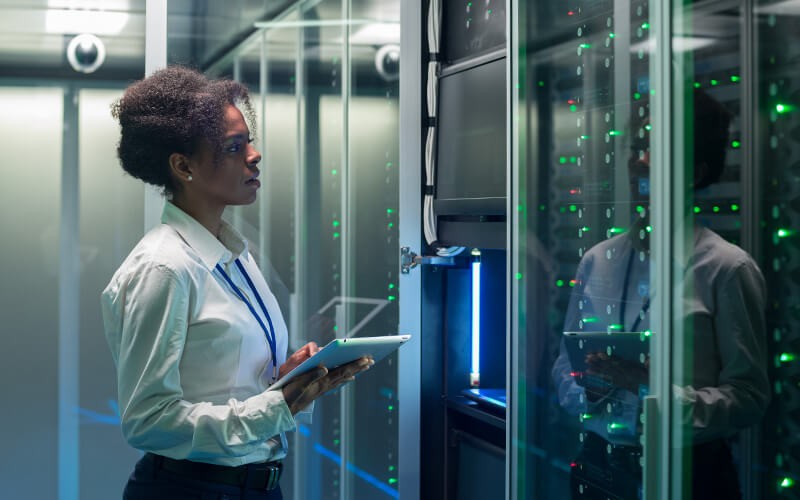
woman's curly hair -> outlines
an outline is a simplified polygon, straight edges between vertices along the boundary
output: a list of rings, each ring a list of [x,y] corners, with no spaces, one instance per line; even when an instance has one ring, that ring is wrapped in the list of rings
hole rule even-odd
[[[246,86],[230,79],[211,80],[197,70],[182,66],[170,66],[155,72],[150,76],[129,86],[121,98],[112,105],[112,115],[120,122],[121,136],[117,151],[123,169],[132,176],[161,188],[165,194],[174,193],[179,187],[172,178],[169,165],[170,154],[177,153],[192,156],[205,140],[211,145],[216,163],[221,153],[225,134],[224,123],[225,110],[228,105],[235,105],[241,110],[254,135],[254,113]]]

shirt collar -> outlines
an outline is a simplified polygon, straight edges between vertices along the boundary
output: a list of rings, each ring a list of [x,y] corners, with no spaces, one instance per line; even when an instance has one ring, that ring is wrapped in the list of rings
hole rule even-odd
[[[246,240],[242,236],[233,226],[223,220],[220,231],[219,240],[196,220],[192,217],[170,202],[166,200],[161,221],[175,229],[188,245],[192,247],[199,255],[204,264],[211,270],[219,263],[227,264],[246,253],[248,248]]]

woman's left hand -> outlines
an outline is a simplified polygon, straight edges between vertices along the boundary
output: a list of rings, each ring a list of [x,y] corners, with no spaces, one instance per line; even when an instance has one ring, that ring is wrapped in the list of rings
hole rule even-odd
[[[318,352],[320,349],[315,342],[309,342],[288,357],[285,363],[280,366],[279,371],[279,379],[284,376],[303,362]]]

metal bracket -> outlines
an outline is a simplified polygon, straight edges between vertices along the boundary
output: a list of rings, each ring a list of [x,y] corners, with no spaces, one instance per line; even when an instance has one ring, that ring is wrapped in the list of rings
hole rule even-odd
[[[415,253],[407,246],[403,246],[400,250],[401,274],[408,274],[410,270],[419,265],[434,265],[455,266],[456,262],[454,257],[436,256],[420,256]]]

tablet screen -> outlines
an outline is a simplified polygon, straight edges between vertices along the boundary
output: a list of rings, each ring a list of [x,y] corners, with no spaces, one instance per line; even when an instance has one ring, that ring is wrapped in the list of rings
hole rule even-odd
[[[410,335],[393,335],[387,336],[334,339],[313,356],[302,363],[270,387],[270,389],[278,389],[295,377],[311,370],[320,365],[324,366],[330,370],[364,356],[371,356],[376,363],[394,351],[411,337]]]

